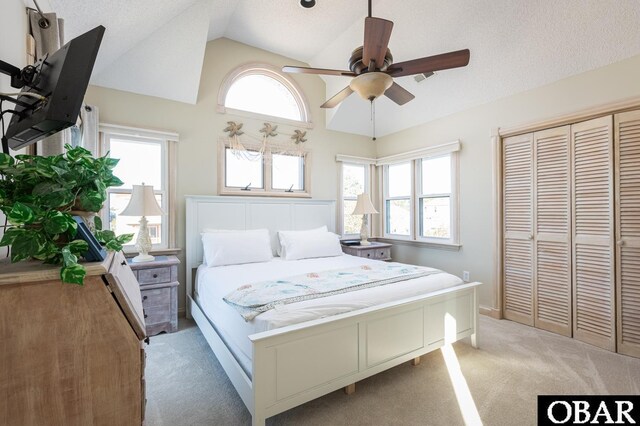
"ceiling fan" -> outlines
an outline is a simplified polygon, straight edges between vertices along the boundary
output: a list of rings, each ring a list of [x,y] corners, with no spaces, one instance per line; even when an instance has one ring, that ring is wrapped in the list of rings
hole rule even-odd
[[[356,91],[362,98],[372,102],[383,94],[399,105],[403,105],[416,97],[393,81],[392,78],[467,66],[471,52],[467,49],[416,59],[394,64],[392,56],[388,46],[394,22],[388,20],[372,17],[372,11],[371,0],[368,0],[368,16],[365,20],[364,45],[353,50],[348,64],[351,71],[291,66],[284,66],[281,71],[289,73],[300,73],[354,77],[348,86],[321,105],[322,108],[333,108]]]

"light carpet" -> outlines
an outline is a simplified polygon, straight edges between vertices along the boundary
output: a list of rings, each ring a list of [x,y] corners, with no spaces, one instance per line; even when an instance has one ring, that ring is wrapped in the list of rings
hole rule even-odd
[[[536,423],[537,394],[640,394],[640,360],[606,351],[571,339],[508,321],[502,321],[480,316],[480,349],[474,349],[465,341],[455,343],[453,347],[478,414],[485,425],[532,425]],[[464,421],[442,352],[438,350],[422,357],[422,363],[415,367],[407,363],[357,383],[356,393],[348,396],[339,390],[266,420],[268,425],[462,425]],[[149,345],[146,371],[147,395],[146,426],[210,425],[251,425],[251,416],[194,322],[182,319],[179,332],[152,337]]]

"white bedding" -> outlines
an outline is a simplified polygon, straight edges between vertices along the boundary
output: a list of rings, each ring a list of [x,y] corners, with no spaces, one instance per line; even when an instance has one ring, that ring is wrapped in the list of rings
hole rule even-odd
[[[236,310],[223,301],[223,297],[243,284],[255,283],[260,281],[283,278],[304,273],[346,268],[375,263],[380,261],[347,255],[342,256],[288,261],[276,258],[268,262],[212,267],[202,265],[198,268],[196,280],[196,299],[204,312],[213,323],[218,331],[247,373],[251,375],[252,348],[248,336],[252,334],[294,324],[360,309],[415,296],[462,284],[462,279],[447,273],[442,273],[395,283],[341,294],[284,305],[261,314],[247,323]]]

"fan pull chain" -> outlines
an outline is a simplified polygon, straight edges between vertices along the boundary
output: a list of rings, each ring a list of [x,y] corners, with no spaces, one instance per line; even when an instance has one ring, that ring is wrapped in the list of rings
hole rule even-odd
[[[375,129],[376,131],[375,124],[375,108],[374,99],[373,99],[369,102],[371,102],[371,111],[372,131],[372,140],[375,141],[376,141],[376,134]]]

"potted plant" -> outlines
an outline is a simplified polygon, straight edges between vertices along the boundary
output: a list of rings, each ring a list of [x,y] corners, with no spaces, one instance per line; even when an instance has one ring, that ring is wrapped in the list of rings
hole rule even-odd
[[[0,208],[6,216],[8,222],[0,246],[11,246],[11,262],[34,259],[50,264],[62,265],[60,272],[61,281],[68,283],[82,284],[86,273],[84,266],[78,263],[78,257],[87,252],[88,246],[84,240],[76,239],[77,225],[72,215],[79,211],[98,213],[107,198],[107,187],[119,186],[124,183],[112,173],[119,160],[106,157],[95,158],[84,148],[67,145],[65,154],[47,157],[26,155],[11,156],[0,153]],[[132,234],[117,236],[111,231],[102,229],[100,218],[96,215],[93,223],[96,237],[109,251],[120,251],[123,245],[132,239]]]

